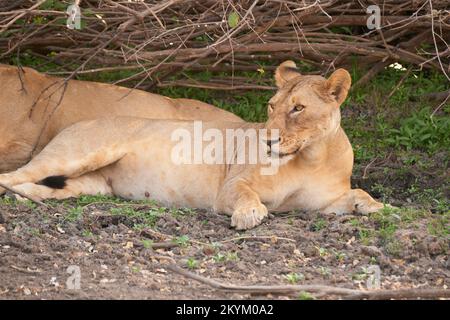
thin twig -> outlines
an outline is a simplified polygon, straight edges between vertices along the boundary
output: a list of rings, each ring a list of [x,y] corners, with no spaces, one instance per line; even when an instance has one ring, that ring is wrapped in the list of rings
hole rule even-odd
[[[45,2],[48,0],[41,0],[39,1],[28,9],[25,10],[21,13],[16,16],[10,21],[0,29],[0,33],[4,32],[19,19],[31,12],[33,9],[37,8]]]
[[[276,242],[279,240],[282,240],[295,243],[296,241],[293,239],[276,236],[275,235],[273,236],[244,236],[228,239],[219,242],[223,243],[239,241],[244,240],[270,240]]]
[[[189,278],[218,290],[229,292],[245,294],[256,294],[265,295],[269,294],[286,295],[298,294],[302,292],[317,294],[321,296],[338,296],[347,299],[372,299],[376,300],[397,299],[415,299],[422,298],[427,299],[450,298],[450,290],[442,289],[413,289],[383,290],[373,290],[367,291],[338,287],[323,285],[251,285],[232,285],[223,283],[188,271],[181,268],[173,264],[164,267],[167,269],[184,277]]]
[[[448,91],[448,93],[445,99],[435,108],[430,117],[432,118],[442,107],[446,104],[450,97],[450,91]]]
[[[381,105],[385,105],[387,102],[392,96],[397,91],[407,78],[410,74],[412,70],[412,67],[409,67],[405,73],[396,85],[387,96],[386,96]]]

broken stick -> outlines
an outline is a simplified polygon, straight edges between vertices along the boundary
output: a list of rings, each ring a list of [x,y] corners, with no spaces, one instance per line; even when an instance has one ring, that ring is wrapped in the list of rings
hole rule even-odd
[[[248,294],[270,294],[287,295],[298,294],[301,292],[315,293],[321,296],[328,295],[333,295],[341,297],[345,299],[366,299],[377,300],[400,299],[416,299],[420,298],[427,299],[450,298],[450,290],[442,289],[409,289],[387,290],[375,290],[367,291],[322,285],[254,285],[247,286],[226,284],[199,275],[185,270],[175,265],[170,265],[165,267],[166,269],[209,286],[215,289],[230,292]]]

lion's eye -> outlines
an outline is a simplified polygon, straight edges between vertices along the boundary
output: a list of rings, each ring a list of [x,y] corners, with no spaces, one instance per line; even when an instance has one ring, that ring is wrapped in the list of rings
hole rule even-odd
[[[296,113],[304,111],[305,107],[304,106],[299,104],[300,105],[297,105],[293,108],[291,112],[294,113]]]

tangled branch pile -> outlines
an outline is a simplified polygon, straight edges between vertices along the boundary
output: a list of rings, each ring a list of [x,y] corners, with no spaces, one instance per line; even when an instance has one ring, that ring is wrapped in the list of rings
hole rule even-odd
[[[153,86],[169,86],[176,85],[206,87],[222,89],[236,89],[249,87],[245,77],[240,77],[238,72],[271,70],[279,61],[287,59],[302,60],[314,70],[325,73],[339,66],[347,66],[355,62],[370,69],[361,84],[393,62],[405,63],[413,67],[439,70],[449,78],[450,68],[450,13],[448,0],[393,0],[375,1],[313,0],[295,1],[273,0],[132,0],[125,1],[99,0],[80,0],[82,27],[79,31],[66,28],[67,8],[74,1],[38,0],[0,0],[0,61],[9,61],[25,54],[48,64],[48,72],[69,76],[106,71],[128,70],[118,82],[147,89]],[[381,10],[381,28],[368,29],[367,21],[370,16],[366,8],[377,3]],[[191,73],[206,70],[216,74],[208,83],[192,80]],[[271,88],[263,84],[257,88]]]

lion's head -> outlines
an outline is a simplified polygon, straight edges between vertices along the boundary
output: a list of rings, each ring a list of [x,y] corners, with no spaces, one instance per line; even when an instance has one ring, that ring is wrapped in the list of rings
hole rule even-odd
[[[278,89],[277,93],[270,99],[268,107],[268,120],[266,125],[268,130],[279,129],[279,140],[269,140],[268,145],[272,147],[276,146],[280,157],[292,156],[314,143],[325,138],[330,135],[336,133],[340,126],[340,112],[339,108],[345,99],[351,84],[350,74],[345,69],[338,69],[327,79],[320,76],[314,76],[301,75],[294,62],[286,61],[276,69],[275,78]]]

